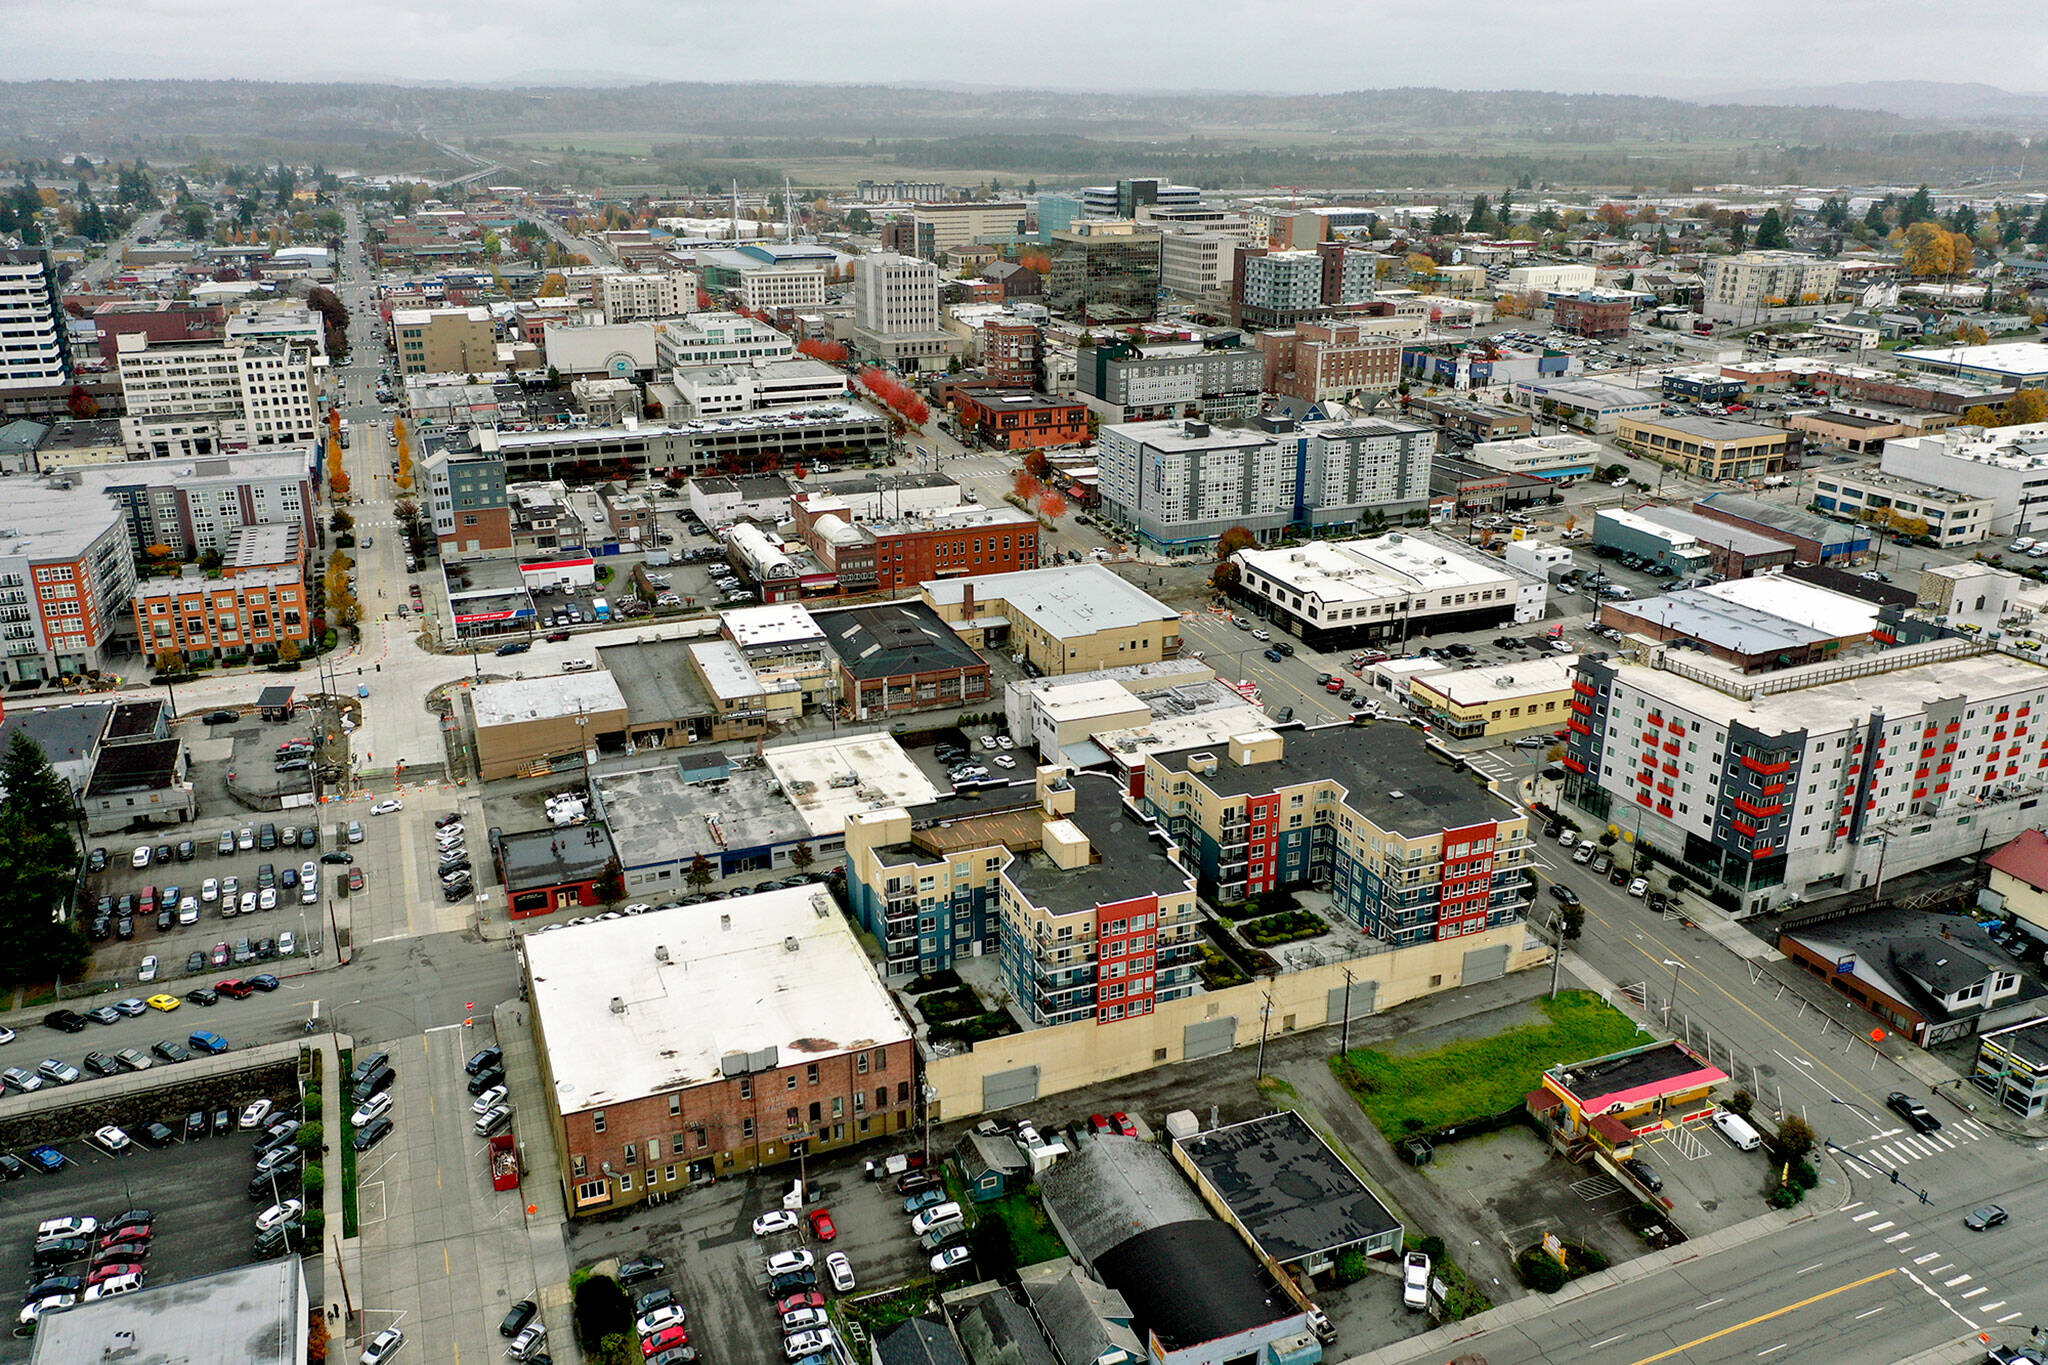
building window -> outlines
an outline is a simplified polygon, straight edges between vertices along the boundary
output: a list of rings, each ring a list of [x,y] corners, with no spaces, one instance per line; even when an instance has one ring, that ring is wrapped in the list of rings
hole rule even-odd
[[[870,1068],[869,1055],[864,1052],[856,1055],[857,1070],[858,1074],[867,1074]]]
[[[751,1117],[742,1117],[741,1122],[741,1138],[749,1141],[754,1135],[754,1124]]]
[[[636,1165],[638,1156],[638,1145],[633,1143],[626,1143],[623,1149],[623,1160],[626,1165]]]
[[[593,1113],[594,1133],[603,1134],[606,1130],[606,1118],[605,1111],[600,1110]]]
[[[809,1084],[814,1085],[818,1084],[820,1080],[820,1074],[819,1065],[814,1062],[807,1065],[807,1079]]]
[[[681,1112],[681,1097],[679,1092],[669,1095],[669,1112],[671,1116],[679,1116]]]
[[[741,1077],[739,1085],[741,1100],[752,1100],[752,1080],[750,1076]]]

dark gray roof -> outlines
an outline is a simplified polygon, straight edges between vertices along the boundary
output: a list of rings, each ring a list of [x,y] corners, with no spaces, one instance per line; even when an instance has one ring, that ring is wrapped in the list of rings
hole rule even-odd
[[[118,703],[105,733],[106,742],[111,743],[156,736],[164,707],[162,700],[148,700]]]
[[[0,752],[4,752],[16,733],[24,731],[40,745],[47,760],[54,764],[81,761],[90,756],[98,744],[114,709],[110,702],[84,705],[52,707],[9,714],[0,724]]]
[[[966,1365],[966,1359],[944,1326],[921,1318],[910,1318],[876,1340],[876,1352],[881,1365]]]
[[[857,680],[880,679],[955,670],[987,668],[986,662],[930,607],[921,601],[910,600],[813,613],[815,622],[825,633],[828,645]]]
[[[1040,851],[1014,859],[1005,873],[1035,903],[1055,913],[1083,912],[1152,894],[1183,890],[1193,878],[1167,856],[1165,841],[1152,837],[1153,824],[1124,801],[1122,790],[1114,777],[1084,772],[1072,778],[1078,802],[1071,818],[1087,837],[1096,859],[1078,868],[1061,868]]]
[[[1892,963],[1942,995],[1952,994],[1984,980],[1993,968],[2007,966],[1990,952],[1969,947],[1959,940],[1920,936],[1895,939],[1889,944]]]
[[[1885,908],[1846,915],[1805,926],[1788,925],[1781,933],[1821,958],[1838,963],[1854,960],[1851,972],[1934,1023],[1985,1014],[1982,1004],[1951,1011],[1917,983],[1924,979],[1945,992],[1987,979],[1997,970],[2016,972],[2022,977],[2018,994],[1998,1002],[1998,1012],[2048,997],[2048,988],[2022,967],[1987,946],[1979,946],[1983,932],[1969,919],[1919,911]]]
[[[957,1321],[961,1337],[975,1365],[1061,1365],[1031,1311],[1002,1292],[981,1294],[962,1310]]]
[[[1098,1269],[1104,1282],[1118,1291],[1132,1308],[1134,1330],[1155,1335],[1168,1350],[1178,1350],[1228,1337],[1299,1315],[1299,1311],[1268,1285],[1257,1263],[1236,1232],[1218,1221],[1207,1219],[1166,1224],[1132,1236],[1098,1259]]]
[[[971,1130],[962,1141],[960,1159],[970,1178],[978,1175],[980,1170],[992,1170],[1010,1173],[1028,1170],[1029,1163],[1013,1138],[1000,1134],[985,1134]]]
[[[1107,1252],[1141,1232],[1181,1220],[1209,1221],[1210,1213],[1159,1146],[1129,1138],[1106,1136],[1082,1140],[1076,1151],[1041,1174],[1038,1182],[1049,1212],[1054,1215],[1064,1239],[1084,1264],[1093,1265]]]
[[[508,891],[590,880],[602,875],[615,856],[612,840],[602,825],[593,823],[561,829],[546,829],[508,833],[492,830],[492,838]]]
[[[1142,1343],[1114,1343],[1104,1313],[1118,1314],[1127,1322],[1131,1311],[1119,1294],[1100,1286],[1105,1302],[1098,1302],[1076,1268],[1053,1280],[1025,1279],[1024,1286],[1046,1335],[1062,1365],[1091,1365],[1113,1349],[1128,1349],[1135,1344],[1137,1353],[1142,1353]]]
[[[1336,1250],[1398,1230],[1401,1226],[1361,1180],[1294,1111],[1285,1112],[1207,1132],[1180,1144],[1183,1151],[1224,1200],[1251,1237],[1272,1259],[1285,1263]]]
[[[174,781],[183,744],[180,738],[103,746],[87,788],[88,795],[104,795],[164,789]]]
[[[257,699],[259,707],[267,708],[286,707],[291,705],[295,691],[293,687],[286,685],[273,685],[262,688]]]
[[[1153,756],[1167,769],[1187,773],[1193,754],[1215,754],[1219,766],[1197,779],[1223,796],[1269,793],[1279,787],[1332,778],[1345,785],[1350,803],[1382,828],[1405,832],[1460,828],[1513,816],[1515,805],[1487,787],[1482,779],[1430,745],[1424,731],[1400,721],[1382,721],[1283,731],[1284,749],[1280,760],[1240,767],[1229,760],[1227,744],[1199,746]]]

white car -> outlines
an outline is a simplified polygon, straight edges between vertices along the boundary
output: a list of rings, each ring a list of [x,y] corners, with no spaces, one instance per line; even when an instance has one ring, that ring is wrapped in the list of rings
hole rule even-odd
[[[101,1299],[139,1290],[144,1286],[143,1275],[130,1273],[113,1277],[96,1285],[88,1286],[82,1297],[83,1302],[94,1302]]]
[[[130,1138],[118,1126],[108,1125],[95,1131],[91,1139],[96,1145],[111,1154],[120,1152],[132,1145]]]
[[[273,887],[264,887],[258,893],[258,905],[260,910],[265,911],[276,910],[278,903],[278,897],[277,890]]]
[[[798,1227],[800,1219],[794,1211],[778,1209],[764,1213],[753,1220],[752,1229],[754,1237],[763,1237],[794,1230]]]
[[[785,1334],[815,1330],[829,1327],[830,1323],[828,1315],[820,1308],[801,1308],[783,1314],[781,1321]]]
[[[575,673],[595,670],[595,666],[590,660],[580,658],[564,659],[559,666],[563,673]]]
[[[375,1119],[386,1114],[394,1107],[395,1099],[392,1091],[386,1090],[374,1096],[351,1114],[351,1126],[360,1129]]]
[[[37,1226],[35,1240],[40,1241],[56,1238],[90,1238],[98,1232],[100,1226],[96,1218],[89,1216],[74,1216],[45,1220]]]
[[[482,1092],[473,1103],[473,1112],[482,1115],[503,1102],[509,1092],[505,1085],[495,1085]]]
[[[637,1333],[644,1338],[685,1323],[687,1315],[685,1309],[679,1305],[667,1304],[654,1309],[639,1319],[636,1325]]]
[[[73,1306],[78,1301],[77,1296],[69,1293],[58,1293],[30,1303],[24,1306],[18,1317],[18,1322],[25,1326],[32,1326],[45,1311]]]
[[[210,877],[204,880],[201,885],[201,900],[210,905],[219,899],[220,891],[220,885],[218,879]]]
[[[547,1334],[545,1325],[539,1322],[534,1322],[525,1328],[515,1337],[507,1348],[507,1355],[516,1360],[523,1361],[527,1360],[540,1350]]]
[[[826,1256],[825,1267],[833,1288],[836,1292],[843,1293],[851,1292],[856,1286],[855,1277],[848,1258],[844,1253],[835,1251]]]
[[[369,815],[377,816],[398,811],[404,808],[402,799],[394,797],[381,800],[370,806]]]
[[[136,847],[131,856],[131,867],[137,869],[143,869],[149,866],[152,853],[151,847],[147,845]]]
[[[272,1103],[267,1098],[257,1100],[249,1104],[240,1115],[238,1127],[243,1130],[253,1130],[264,1126],[273,1109]]]
[[[789,1334],[785,1340],[785,1357],[790,1360],[797,1360],[809,1355],[830,1351],[834,1344],[834,1333],[828,1328]]]
[[[139,984],[148,984],[156,981],[159,973],[159,959],[155,954],[144,956],[138,970],[137,979]]]
[[[1404,1256],[1402,1300],[1405,1307],[1412,1311],[1427,1308],[1432,1267],[1431,1257],[1421,1252],[1409,1252]]]
[[[360,1365],[384,1365],[403,1345],[405,1338],[400,1328],[392,1327],[383,1330],[372,1339],[360,1358]]]
[[[256,1222],[256,1228],[259,1233],[281,1226],[299,1217],[303,1210],[303,1203],[296,1199],[290,1199],[271,1206],[258,1215]]]
[[[13,1042],[17,1036],[15,1031],[0,1025],[0,1046]]]
[[[992,760],[998,767],[1006,769],[1014,769],[1016,765],[1016,760],[1008,754],[999,754]]]
[[[279,934],[277,941],[277,948],[278,956],[282,958],[294,956],[296,952],[296,935],[291,931],[287,930]]]
[[[998,749],[998,743],[996,738],[991,735],[985,735],[980,738],[979,742],[981,747],[985,750],[993,751]]]
[[[766,1259],[765,1266],[770,1277],[793,1272],[812,1269],[815,1265],[815,1259],[810,1251],[799,1249],[778,1253]]]
[[[941,1251],[930,1258],[930,1268],[934,1274],[945,1273],[963,1264],[971,1258],[971,1250],[965,1246],[954,1246]]]
[[[914,1215],[910,1225],[912,1234],[921,1237],[940,1224],[948,1221],[959,1220],[965,1216],[959,1203],[947,1201],[921,1211]]]
[[[1630,882],[1627,888],[1628,894],[1633,897],[1644,897],[1648,890],[1648,883],[1645,878],[1637,877]]]
[[[238,913],[242,915],[250,915],[256,913],[258,902],[258,893],[252,890],[241,893],[239,902]]]

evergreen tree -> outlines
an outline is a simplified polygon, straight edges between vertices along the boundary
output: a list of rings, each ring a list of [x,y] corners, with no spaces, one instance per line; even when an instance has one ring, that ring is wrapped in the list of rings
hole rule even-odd
[[[1913,223],[1932,220],[1934,216],[1932,196],[1927,186],[1923,183],[1905,202],[1899,212],[1899,226],[1903,228],[1910,227]]]
[[[1496,212],[1499,228],[1504,231],[1512,226],[1514,221],[1514,213],[1513,196],[1511,191],[1504,191],[1501,195],[1498,208]]]
[[[1475,195],[1470,213],[1465,224],[1465,230],[1471,232],[1489,231],[1495,222],[1489,206],[1488,197],[1482,193]]]
[[[1873,201],[1866,213],[1864,221],[1866,227],[1876,235],[1883,236],[1888,233],[1889,227],[1882,202]]]
[[[1776,207],[1766,209],[1759,222],[1756,237],[1756,246],[1760,249],[1783,249],[1789,244],[1782,219]]]
[[[78,851],[73,832],[77,806],[69,785],[52,769],[39,745],[24,732],[18,732],[0,759],[0,782],[7,794],[0,806],[0,940],[9,944],[9,952],[0,958],[0,979],[27,981],[76,975],[90,958],[89,949],[74,924],[58,920],[76,882]]]
[[[1745,248],[1747,240],[1746,220],[1740,216],[1736,216],[1733,220],[1730,227],[1730,240],[1733,247],[1738,251]]]
[[[2048,246],[2048,210],[2038,215],[2033,228],[2026,239],[2030,245]]]

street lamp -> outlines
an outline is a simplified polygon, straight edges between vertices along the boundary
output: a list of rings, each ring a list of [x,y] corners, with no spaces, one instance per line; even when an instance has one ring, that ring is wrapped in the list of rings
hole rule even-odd
[[[1681,968],[1687,965],[1681,960],[1673,958],[1665,958],[1662,964],[1672,968],[1673,976],[1673,981],[1665,1012],[1665,1018],[1668,1025],[1671,1007],[1675,1002],[1679,981],[1679,972]]]

